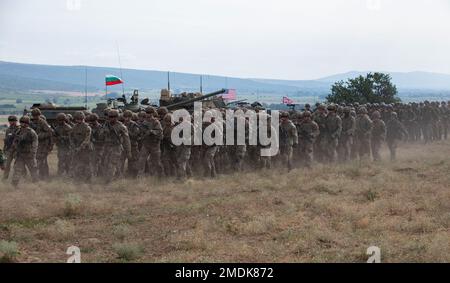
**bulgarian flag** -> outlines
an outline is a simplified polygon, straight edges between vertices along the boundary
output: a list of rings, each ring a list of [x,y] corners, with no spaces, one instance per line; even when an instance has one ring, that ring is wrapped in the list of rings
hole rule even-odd
[[[124,82],[118,77],[113,75],[106,75],[105,80],[106,86],[121,84]]]

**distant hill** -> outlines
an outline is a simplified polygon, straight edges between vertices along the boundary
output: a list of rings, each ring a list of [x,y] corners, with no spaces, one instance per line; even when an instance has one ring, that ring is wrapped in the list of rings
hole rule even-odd
[[[61,90],[60,88],[73,91],[80,90],[84,90],[85,78],[85,70],[87,67],[87,85],[90,90],[104,90],[104,78],[106,74],[112,74],[120,77],[121,73],[120,69],[116,68],[73,66],[59,66],[13,63],[0,61],[0,80],[7,82],[4,86],[9,88],[24,89],[56,89]],[[259,82],[255,80],[207,75],[203,77],[204,90],[209,90],[225,88],[235,88],[242,92],[254,92],[258,90],[266,92],[294,92],[298,90],[298,87],[280,84]],[[167,72],[146,70],[123,69],[122,74],[125,85],[128,89],[136,88],[141,89],[160,89],[167,86]],[[196,74],[180,73],[174,72],[170,73],[171,85],[174,89],[191,90],[198,90],[200,82],[200,75]]]
[[[14,63],[0,61],[0,91],[23,92],[34,90],[69,91],[78,91],[83,92],[85,88],[85,72],[87,68],[87,86],[89,92],[103,92],[105,75],[110,74],[121,76],[121,72],[119,68],[71,66],[62,66]],[[252,95],[257,93],[271,96],[315,97],[324,98],[330,91],[331,86],[334,82],[366,74],[369,72],[352,71],[346,73],[334,75],[315,80],[284,80],[249,78],[241,78],[207,75],[203,75],[203,88],[205,92],[225,88],[234,88],[241,94]],[[411,72],[405,73],[391,72],[392,80],[397,86],[401,97],[419,99],[423,96],[442,98],[450,98],[450,75],[445,74],[422,72]],[[167,86],[167,72],[150,70],[123,69],[122,74],[126,90],[134,89],[147,90],[158,90]],[[196,74],[174,72],[170,74],[172,88],[181,91],[197,91],[199,87],[200,75]]]
[[[400,89],[409,89],[444,90],[450,90],[450,74],[445,74],[426,72],[408,72],[404,73],[396,72],[385,72],[390,74],[392,78],[393,83]],[[349,78],[353,78],[362,75],[366,75],[370,71],[363,72],[355,71],[351,71],[346,73],[334,75],[319,79],[318,81],[326,83],[332,83],[341,80],[345,80]]]

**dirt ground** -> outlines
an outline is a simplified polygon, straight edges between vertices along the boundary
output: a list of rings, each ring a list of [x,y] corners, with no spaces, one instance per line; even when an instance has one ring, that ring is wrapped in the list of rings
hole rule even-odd
[[[67,179],[54,179],[49,182],[25,183],[19,188],[14,188],[7,182],[0,182],[0,257],[5,261],[32,262],[65,262],[69,256],[65,254],[68,247],[74,245],[81,248],[81,262],[346,262],[366,262],[368,246],[377,246],[381,249],[381,262],[450,262],[450,141],[430,145],[406,144],[399,149],[399,161],[392,163],[387,160],[387,151],[383,155],[384,161],[377,163],[363,163],[355,162],[344,165],[316,165],[313,170],[297,169],[287,173],[280,169],[220,176],[216,180],[192,179],[184,183],[168,180],[159,181],[151,178],[139,180],[121,180],[106,187],[97,182],[78,185]],[[53,169],[57,163],[54,153],[49,160]]]

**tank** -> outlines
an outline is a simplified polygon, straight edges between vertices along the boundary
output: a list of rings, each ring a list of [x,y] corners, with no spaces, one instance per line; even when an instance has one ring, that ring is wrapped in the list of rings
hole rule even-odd
[[[139,95],[138,90],[134,90],[129,102],[124,95],[120,98],[114,99],[108,99],[106,103],[105,102],[101,103],[97,103],[96,108],[92,109],[92,113],[97,114],[101,120],[105,119],[104,112],[105,109],[115,109],[123,111],[128,110],[134,112],[138,112],[144,109],[147,105],[148,99],[145,99],[141,102],[139,102]]]
[[[225,102],[222,97],[217,97],[217,96],[226,92],[226,89],[221,89],[221,90],[207,94],[203,95],[199,93],[183,93],[177,96],[173,96],[167,95],[168,91],[163,89],[161,92],[160,106],[165,106],[170,110],[185,109],[192,112],[194,106],[194,102],[198,101],[202,101],[203,107],[214,108],[224,108],[227,106]]]
[[[49,124],[54,125],[56,122],[56,117],[58,113],[71,114],[72,116],[75,112],[80,111],[87,111],[87,107],[63,107],[50,103],[46,104],[33,104],[30,108],[30,110],[25,109],[24,111],[24,115],[30,114],[32,109],[36,108],[40,109],[42,114],[46,119]]]

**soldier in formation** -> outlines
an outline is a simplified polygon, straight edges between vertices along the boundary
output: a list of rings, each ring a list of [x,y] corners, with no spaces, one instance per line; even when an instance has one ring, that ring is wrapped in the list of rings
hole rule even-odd
[[[106,119],[100,119],[97,114],[77,112],[71,117],[62,113],[57,115],[56,123],[51,128],[38,109],[33,109],[30,116],[22,116],[18,125],[16,116],[10,116],[1,156],[4,178],[8,179],[13,169],[12,183],[18,185],[28,172],[33,180],[45,180],[49,177],[48,155],[56,144],[58,163],[57,172],[58,176],[88,183],[94,177],[109,182],[116,178],[154,176],[183,180],[194,175],[212,177],[229,172],[239,172],[251,169],[271,169],[275,163],[290,171],[297,166],[310,168],[316,163],[348,162],[353,159],[381,161],[382,157],[380,153],[384,144],[388,146],[391,161],[396,159],[398,146],[405,142],[418,143],[429,143],[447,139],[450,122],[450,104],[446,102],[432,102],[426,101],[422,103],[396,104],[318,104],[314,109],[307,104],[303,111],[281,111],[278,130],[271,124],[272,116],[261,108],[254,109],[259,119],[257,125],[250,124],[245,107],[233,120],[235,132],[239,123],[245,126],[244,143],[238,143],[238,132],[234,133],[234,146],[216,140],[220,133],[225,139],[228,120],[219,125],[209,109],[204,109],[204,120],[200,124],[189,114],[174,122],[172,114],[167,108],[149,107],[138,113],[108,109],[104,112]],[[182,123],[191,128],[191,141],[194,141],[194,129],[207,131],[213,142],[202,139],[201,144],[174,144],[172,139],[175,127]],[[261,131],[278,141],[279,151],[275,156],[262,155],[263,150],[269,149],[271,145],[260,141]],[[250,143],[250,132],[256,133],[257,145]]]
[[[3,177],[6,181],[9,177],[9,174],[11,169],[11,165],[12,165],[15,158],[13,147],[13,142],[15,137],[18,132],[19,129],[17,116],[13,115],[12,115],[8,117],[8,120],[9,126],[7,129],[5,133],[5,137],[3,149],[3,158],[4,173]]]

